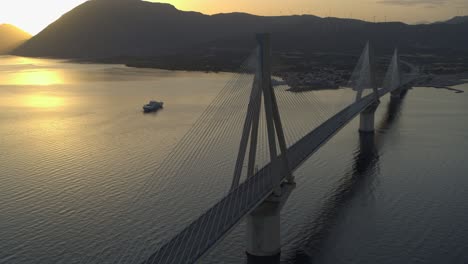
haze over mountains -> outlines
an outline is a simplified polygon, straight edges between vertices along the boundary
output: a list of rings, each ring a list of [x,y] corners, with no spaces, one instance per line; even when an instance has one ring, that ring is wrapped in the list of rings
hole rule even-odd
[[[0,55],[8,54],[10,52],[15,49],[26,41],[31,38],[31,35],[12,25],[8,24],[0,24]]]
[[[172,54],[208,54],[215,55],[220,52],[249,50],[254,47],[254,33],[267,31],[272,33],[274,51],[279,52],[300,52],[306,54],[322,52],[345,53],[350,52],[355,53],[361,50],[367,40],[372,41],[379,53],[390,53],[397,46],[406,52],[430,54],[468,54],[468,22],[460,18],[450,22],[425,25],[409,25],[397,22],[391,23],[370,23],[357,20],[333,18],[321,18],[310,15],[274,17],[264,17],[241,13],[206,15],[200,13],[180,11],[168,4],[153,3],[136,0],[91,0],[73,9],[13,52],[18,55],[30,56],[91,59],[96,58],[137,58],[165,56]]]

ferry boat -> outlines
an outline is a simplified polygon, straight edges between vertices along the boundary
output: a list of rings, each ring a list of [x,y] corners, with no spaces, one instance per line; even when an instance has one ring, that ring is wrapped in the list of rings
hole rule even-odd
[[[162,108],[163,108],[163,102],[154,101],[150,101],[149,103],[144,105],[143,107],[143,111],[146,113],[156,111]]]

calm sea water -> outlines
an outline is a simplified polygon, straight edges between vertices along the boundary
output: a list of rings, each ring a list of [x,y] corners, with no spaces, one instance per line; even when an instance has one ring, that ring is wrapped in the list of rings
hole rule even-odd
[[[0,56],[0,263],[138,263],[221,196],[228,186],[232,172],[215,177],[208,174],[197,184],[187,179],[170,179],[165,191],[145,193],[140,200],[138,196],[149,176],[164,179],[164,175],[152,175],[232,75],[227,73],[196,73],[128,68],[116,65],[76,64],[60,61]],[[391,104],[386,97],[377,111],[375,137],[360,137],[357,131],[358,123],[355,119],[295,172],[298,185],[282,212],[283,263],[468,263],[468,257],[468,125],[468,94],[429,88],[411,89],[400,104]],[[199,263],[241,263],[245,262],[243,222]],[[165,109],[155,114],[143,115],[141,105],[151,99],[163,99],[166,105]],[[324,105],[331,105],[351,91],[314,92]],[[286,110],[284,119],[310,119],[308,112],[289,116]],[[467,91],[468,85],[460,85],[458,89]]]

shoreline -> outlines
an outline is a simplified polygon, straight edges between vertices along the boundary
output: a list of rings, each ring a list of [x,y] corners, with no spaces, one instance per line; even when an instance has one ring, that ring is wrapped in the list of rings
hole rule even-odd
[[[338,69],[329,65],[316,65],[308,71],[304,69],[292,72],[290,68],[285,71],[273,70],[272,75],[281,78],[280,83],[290,87],[287,91],[296,92],[304,92],[318,90],[335,90],[340,89],[347,84],[351,74],[350,70],[342,69]],[[233,73],[240,72],[233,66],[213,65],[209,63],[202,65],[200,63],[186,64],[179,64],[175,63],[171,65],[165,64],[164,61],[156,62],[150,59],[146,61],[137,61],[129,62],[127,58],[115,58],[113,59],[60,59],[73,63],[80,63],[85,64],[89,63],[112,64],[119,64],[129,68],[144,69],[156,69],[170,71],[201,72],[208,73]],[[460,93],[465,92],[451,87],[463,84],[468,83],[468,72],[463,73],[446,74],[440,73],[422,73],[412,84],[413,87],[427,87],[439,89],[445,89]],[[59,59],[57,58],[42,58],[45,59]],[[381,75],[378,79],[384,79]],[[385,74],[380,71],[379,75]],[[403,62],[405,64],[412,65],[406,62]]]

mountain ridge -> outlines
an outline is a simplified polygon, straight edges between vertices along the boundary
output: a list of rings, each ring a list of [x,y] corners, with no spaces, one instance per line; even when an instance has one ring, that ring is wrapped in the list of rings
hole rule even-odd
[[[468,23],[468,16],[456,16],[446,21],[445,21],[441,23],[452,24],[457,24]]]
[[[324,52],[357,54],[361,49],[367,40],[371,41],[380,54],[390,54],[396,46],[408,53],[437,54],[442,55],[449,54],[468,53],[468,26],[464,24],[447,24],[409,25],[400,22],[374,23],[351,19],[323,18],[311,15],[277,16],[271,17],[252,15],[240,12],[209,15],[190,11],[180,11],[170,4],[156,3],[134,0],[92,0],[84,3],[64,15],[13,52],[17,55],[39,57],[48,57],[86,59],[137,58],[145,59],[172,56],[177,59],[187,55],[198,58],[209,56],[216,56],[224,52],[247,52],[255,46],[254,34],[258,32],[272,32],[273,48],[275,52],[297,52],[308,54]]]
[[[0,24],[0,55],[4,55],[9,53],[15,49],[26,41],[31,38],[31,34],[27,33],[15,26],[10,24]]]

